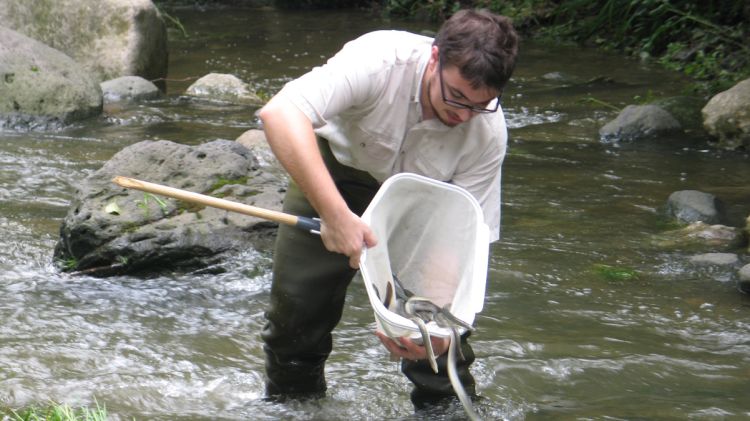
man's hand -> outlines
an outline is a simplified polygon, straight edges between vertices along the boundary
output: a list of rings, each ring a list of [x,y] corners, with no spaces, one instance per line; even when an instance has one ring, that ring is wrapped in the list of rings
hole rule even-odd
[[[376,331],[375,333],[386,348],[390,351],[391,355],[413,361],[427,359],[427,355],[425,347],[417,344],[408,337],[401,337],[396,340],[385,335],[384,333]],[[443,338],[431,336],[431,343],[436,356],[437,357],[447,352],[450,342],[450,338]]]
[[[369,227],[356,215],[352,212],[339,192],[322,158],[311,121],[296,105],[282,95],[276,95],[257,113],[262,120],[267,140],[275,156],[297,184],[314,209],[319,213],[322,222],[321,237],[327,250],[348,256],[350,266],[355,269],[359,267],[359,260],[363,247],[373,247],[377,241]]]
[[[356,270],[359,266],[359,262],[363,247],[372,247],[377,244],[377,240],[370,227],[366,224],[355,214],[347,209],[343,215],[331,218],[323,218],[321,228],[321,238],[327,250],[343,254],[349,257],[349,265]]]

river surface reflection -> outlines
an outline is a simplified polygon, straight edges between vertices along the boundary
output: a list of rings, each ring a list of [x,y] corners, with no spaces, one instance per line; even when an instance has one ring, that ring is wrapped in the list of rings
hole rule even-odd
[[[737,226],[750,211],[750,161],[746,155],[714,151],[700,138],[682,137],[624,144],[599,142],[597,130],[616,113],[590,98],[622,107],[639,97],[678,95],[685,82],[660,70],[613,55],[573,47],[527,43],[504,104],[512,139],[504,169],[503,240],[492,246],[486,302],[472,340],[478,357],[474,370],[482,400],[476,408],[485,419],[708,419],[749,417],[750,406],[744,397],[750,382],[750,300],[736,290],[736,269],[691,266],[689,252],[657,247],[652,239],[666,228],[661,212],[671,191],[693,188],[713,193],[729,204],[730,217]],[[100,279],[62,275],[54,270],[51,260],[60,225],[76,185],[123,147],[145,139],[164,139],[187,144],[234,138],[257,125],[252,108],[190,102],[179,96],[192,81],[210,72],[232,73],[270,93],[335,52],[347,40],[372,29],[436,30],[434,25],[383,19],[358,12],[281,12],[268,9],[173,10],[188,31],[188,38],[171,33],[169,95],[162,100],[111,111],[107,115],[57,133],[0,134],[0,366],[0,405],[16,408],[52,400],[77,405],[105,404],[112,419],[162,420],[297,419],[319,420],[370,419],[416,419],[408,397],[409,384],[373,335],[374,321],[362,284],[350,287],[344,319],[335,332],[335,350],[327,367],[329,396],[318,402],[280,404],[263,401],[263,362],[259,334],[269,290],[270,250],[249,250],[230,260],[224,275],[164,275],[150,279],[123,277]],[[602,276],[601,265],[630,269],[638,275],[629,279]],[[427,415],[424,419],[451,419],[462,414],[457,411]]]

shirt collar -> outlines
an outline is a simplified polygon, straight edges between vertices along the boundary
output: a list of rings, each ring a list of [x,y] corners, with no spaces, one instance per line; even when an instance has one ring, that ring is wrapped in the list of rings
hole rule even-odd
[[[417,120],[421,122],[423,118],[421,100],[420,102],[422,87],[422,81],[427,68],[431,53],[431,45],[425,47],[425,49],[422,53],[417,66],[414,76],[415,79],[412,85],[411,100],[412,107],[417,110]]]
[[[413,85],[411,101],[414,102],[419,103],[421,95],[422,82],[423,78],[425,72],[430,58],[432,45],[424,46],[424,50],[422,53],[414,76],[415,78]]]

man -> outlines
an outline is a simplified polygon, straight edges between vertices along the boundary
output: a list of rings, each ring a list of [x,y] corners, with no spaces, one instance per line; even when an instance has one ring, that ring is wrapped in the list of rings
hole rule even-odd
[[[491,231],[491,242],[499,238],[500,202],[500,169],[505,152],[507,135],[499,98],[515,66],[519,40],[509,19],[485,11],[461,10],[444,23],[435,39],[399,31],[375,31],[350,42],[324,65],[287,84],[259,113],[269,144],[292,179],[285,198],[284,212],[321,218],[321,238],[284,226],[279,228],[275,252],[270,305],[262,335],[266,355],[267,391],[268,396],[314,396],[325,394],[324,364],[332,349],[331,332],[341,318],[346,290],[357,269],[362,248],[374,246],[378,240],[360,217],[382,182],[391,175],[402,172],[412,172],[455,184],[468,190],[479,202]],[[402,359],[402,370],[415,385],[412,398],[416,405],[453,395],[446,369],[447,340],[432,339],[441,372],[435,375],[429,367],[424,348],[404,337],[397,340],[378,335],[390,353]],[[464,336],[461,348],[466,359],[459,364],[459,376],[468,393],[474,392],[474,380],[467,369],[475,357]]]

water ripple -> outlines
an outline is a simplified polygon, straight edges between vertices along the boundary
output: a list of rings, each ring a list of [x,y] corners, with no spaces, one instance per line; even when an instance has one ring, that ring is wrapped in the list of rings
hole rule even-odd
[[[536,125],[561,122],[566,117],[564,113],[557,112],[549,110],[540,109],[536,107],[532,109],[525,107],[520,107],[518,108],[504,108],[503,110],[505,114],[506,126],[510,129],[516,129]]]

